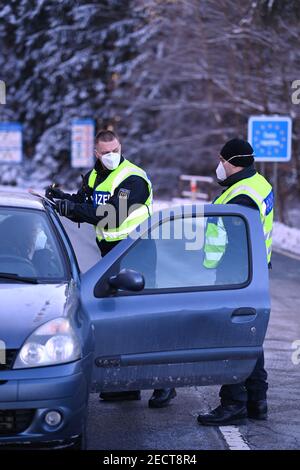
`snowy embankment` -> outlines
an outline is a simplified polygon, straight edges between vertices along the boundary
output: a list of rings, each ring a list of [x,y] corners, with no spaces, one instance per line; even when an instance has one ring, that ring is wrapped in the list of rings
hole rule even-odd
[[[289,253],[298,257],[300,257],[300,229],[293,228],[283,224],[279,222],[275,222],[273,232],[273,247],[274,251]],[[156,200],[154,204],[154,211],[162,209],[170,208],[172,206],[184,204],[189,204],[193,202],[187,199],[177,198],[179,199],[167,200]],[[2,186],[0,184],[0,191],[16,191],[16,187]],[[27,189],[18,188],[18,191],[23,192],[27,192]],[[35,190],[41,194],[45,191],[41,189],[39,190],[35,188]]]
[[[300,230],[295,228],[290,227],[279,222],[275,222],[273,232],[273,249],[276,251],[282,251],[286,252],[300,256]]]

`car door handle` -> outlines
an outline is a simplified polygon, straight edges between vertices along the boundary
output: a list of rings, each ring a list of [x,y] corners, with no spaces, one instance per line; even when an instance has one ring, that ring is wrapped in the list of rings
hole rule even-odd
[[[232,312],[232,316],[243,316],[248,315],[246,316],[253,315],[251,316],[256,315],[256,309],[248,307],[242,307],[237,309],[236,309]]]

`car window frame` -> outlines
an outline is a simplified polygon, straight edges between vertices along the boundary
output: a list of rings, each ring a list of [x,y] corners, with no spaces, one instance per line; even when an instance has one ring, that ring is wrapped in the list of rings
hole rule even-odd
[[[64,247],[60,236],[57,236],[58,233],[55,226],[52,221],[47,212],[47,210],[44,206],[44,209],[39,209],[28,207],[17,206],[1,205],[1,208],[20,211],[28,212],[32,212],[44,214],[46,218],[50,223],[51,228],[54,228],[54,236],[57,242],[59,253],[61,258],[64,271],[64,278],[50,278],[36,277],[39,284],[52,284],[65,283],[70,281],[71,277],[71,272],[70,265],[66,256],[65,248]]]
[[[213,217],[239,217],[244,221],[247,239],[248,267],[248,278],[244,283],[236,284],[217,285],[205,286],[177,287],[144,289],[136,292],[119,290],[113,294],[107,294],[100,296],[96,296],[97,298],[118,297],[138,296],[145,295],[154,295],[176,293],[200,292],[233,290],[238,290],[247,288],[252,283],[253,277],[253,263],[252,248],[251,233],[248,220],[243,214],[234,212],[234,211],[221,214],[216,210],[208,215],[204,214],[203,215],[206,219]],[[139,237],[134,243],[127,248],[100,278],[94,289],[94,296],[98,288],[102,290],[104,294],[105,290],[105,284],[107,287],[107,278],[118,273],[114,269],[128,252],[138,243],[141,237]],[[152,230],[166,222],[166,219],[161,219],[149,228],[148,230]],[[172,221],[179,218],[184,218],[179,214],[177,215],[172,215],[167,221]],[[195,213],[187,215],[186,218],[195,217],[199,217],[199,214],[193,214]]]
[[[69,272],[71,278],[78,280],[80,279],[80,269],[76,255],[73,247],[65,229],[59,218],[56,213],[52,208],[52,207],[43,201],[44,208],[47,216],[57,236],[67,264]]]

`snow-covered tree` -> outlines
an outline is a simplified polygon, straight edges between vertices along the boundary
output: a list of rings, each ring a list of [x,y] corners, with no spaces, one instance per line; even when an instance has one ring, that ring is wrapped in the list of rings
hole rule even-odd
[[[299,120],[300,106],[291,103],[291,83],[300,77],[300,49],[298,45],[300,13],[299,0],[164,0],[83,0],[77,1],[13,0],[0,3],[0,78],[7,83],[7,104],[1,107],[2,119],[20,120],[24,125],[24,141],[28,172],[38,181],[53,180],[76,185],[78,172],[69,169],[70,139],[70,123],[73,117],[94,117],[99,127],[111,125],[119,132],[124,141],[123,147],[127,155],[144,166],[152,177],[157,192],[176,195],[178,191],[178,177],[180,173],[213,174],[220,148],[225,140],[237,135],[246,137],[248,115],[267,113],[290,114],[293,118],[293,161],[289,164],[279,164],[279,176],[278,201],[288,203],[299,193],[300,167],[300,131]],[[266,175],[272,178],[272,165],[265,166]],[[9,179],[5,170],[0,177],[4,182]],[[285,205],[279,204],[281,215],[285,214]]]
[[[24,151],[27,158],[26,166],[32,180],[37,183],[54,178],[62,183],[71,182],[78,172],[66,172],[70,164],[70,131],[71,119],[79,117],[93,117],[99,126],[106,125],[110,118],[106,106],[106,102],[113,88],[114,77],[110,64],[119,62],[131,56],[131,50],[116,45],[117,41],[126,35],[133,27],[128,8],[129,0],[76,1],[22,0],[11,1],[0,4],[0,62],[1,78],[7,83],[7,105],[1,107],[1,119],[17,120],[24,124]],[[6,173],[11,176],[11,169],[7,168],[2,173],[2,181],[6,181]],[[16,175],[20,171],[15,169]]]
[[[279,165],[278,207],[283,218],[284,212],[283,201],[288,202],[299,190],[300,167],[299,144],[300,129],[298,120],[300,107],[292,104],[291,95],[291,82],[299,77],[300,50],[297,46],[297,38],[299,33],[300,5],[296,0],[285,2],[278,0],[168,0],[150,0],[146,2],[135,0],[135,8],[142,11],[145,23],[132,36],[140,51],[135,60],[119,65],[120,82],[111,98],[115,109],[119,106],[120,126],[127,129],[127,138],[136,158],[142,159],[151,170],[158,188],[176,194],[178,185],[171,176],[175,177],[180,173],[212,174],[217,163],[217,156],[224,141],[235,136],[247,136],[247,123],[249,115],[266,114],[288,114],[294,118],[293,147],[293,159],[291,163]],[[272,179],[272,163],[264,167],[265,174]]]

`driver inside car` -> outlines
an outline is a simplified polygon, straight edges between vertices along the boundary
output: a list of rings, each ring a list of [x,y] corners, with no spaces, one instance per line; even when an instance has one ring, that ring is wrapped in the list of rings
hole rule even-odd
[[[50,277],[56,274],[56,268],[53,264],[52,254],[51,250],[47,248],[47,236],[41,224],[36,220],[22,216],[13,215],[0,222],[0,272],[8,272],[22,276],[37,277]]]

